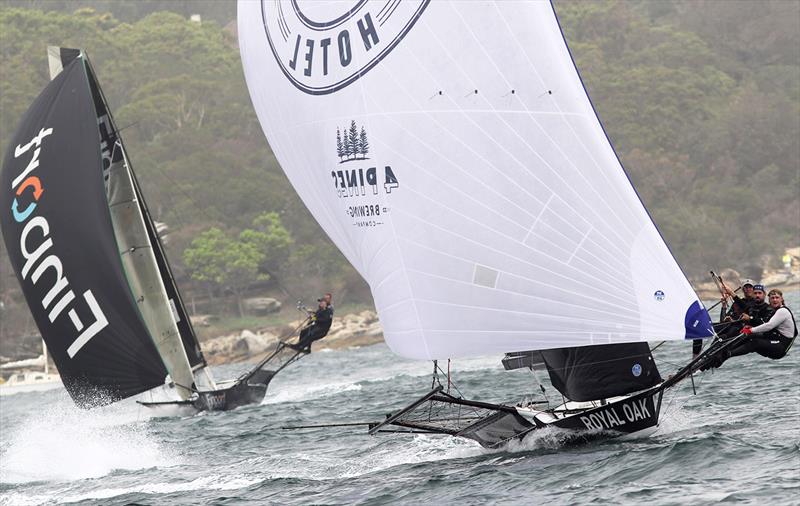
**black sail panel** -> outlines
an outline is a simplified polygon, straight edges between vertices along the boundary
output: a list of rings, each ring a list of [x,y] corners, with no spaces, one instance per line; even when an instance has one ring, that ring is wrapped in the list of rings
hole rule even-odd
[[[102,175],[103,168],[96,110],[90,89],[84,59],[73,60],[51,81],[25,114],[6,152],[0,177],[0,223],[9,257],[37,325],[59,370],[67,390],[78,405],[87,406],[107,403],[145,391],[163,383],[167,372],[141,319],[127,283],[114,237]]]
[[[574,401],[585,401],[605,399],[638,391],[655,385],[662,381],[647,342],[636,343],[612,344],[544,350],[540,351],[547,368],[553,386],[567,398]]]

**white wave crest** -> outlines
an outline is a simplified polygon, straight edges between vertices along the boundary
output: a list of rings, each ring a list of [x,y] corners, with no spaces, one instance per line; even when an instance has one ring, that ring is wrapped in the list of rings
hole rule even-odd
[[[275,392],[268,392],[261,405],[278,404],[288,402],[294,402],[303,401],[336,395],[344,392],[355,391],[359,391],[362,389],[361,385],[350,383],[339,383],[310,385],[290,386],[285,383],[277,387]]]
[[[0,483],[23,483],[37,481],[67,481],[101,477],[116,469],[130,470],[175,465],[179,460],[178,455],[161,445],[143,424],[131,424],[131,414],[127,411],[100,409],[86,411],[70,405],[60,403],[33,413],[9,431],[0,454]]]

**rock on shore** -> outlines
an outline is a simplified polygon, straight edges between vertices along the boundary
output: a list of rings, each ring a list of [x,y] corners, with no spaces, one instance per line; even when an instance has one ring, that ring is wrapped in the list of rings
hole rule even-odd
[[[202,345],[207,361],[213,365],[261,358],[266,351],[275,346],[280,336],[285,338],[294,327],[286,326],[255,330],[244,330],[238,333],[222,336],[204,341]],[[334,349],[375,344],[383,340],[383,334],[377,314],[373,311],[367,310],[358,313],[335,317],[330,330],[326,337],[312,345],[312,350],[317,351],[328,348]],[[290,342],[297,341],[295,336]]]

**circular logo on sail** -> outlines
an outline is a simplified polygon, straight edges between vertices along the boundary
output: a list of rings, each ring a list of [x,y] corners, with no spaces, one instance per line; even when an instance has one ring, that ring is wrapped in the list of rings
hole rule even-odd
[[[406,35],[429,4],[430,0],[410,2],[395,0],[354,0],[349,2],[314,2],[306,0],[261,0],[262,21],[272,52],[284,74],[295,87],[308,94],[321,95],[332,93],[349,85],[365,74],[387,56]]]
[[[659,301],[663,301],[665,298],[665,293],[661,290],[657,290],[656,292],[655,290],[654,296],[655,300]]]
[[[635,363],[632,368],[631,370],[632,374],[636,377],[640,376],[642,372],[642,368],[640,364],[639,363]]]

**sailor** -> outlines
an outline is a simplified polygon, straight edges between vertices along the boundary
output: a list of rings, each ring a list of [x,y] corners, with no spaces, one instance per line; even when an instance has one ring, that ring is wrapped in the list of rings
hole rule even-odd
[[[334,311],[334,306],[332,300],[332,294],[330,293],[325,293],[322,298],[323,299],[327,302],[327,305],[330,310],[332,315]]]
[[[765,302],[766,290],[763,284],[758,283],[753,286],[753,294],[752,301],[746,306],[745,311],[741,316],[741,320],[750,326],[757,326],[767,322],[771,317],[774,311],[773,307],[769,303]]]
[[[724,281],[720,277],[721,288],[723,292],[723,300],[727,298],[731,298],[732,302],[731,306],[721,323],[727,322],[729,324],[716,327],[718,331],[718,335],[724,339],[735,337],[740,334],[743,327],[748,323],[744,316],[745,314],[749,320],[751,310],[751,306],[755,303],[754,292],[754,287],[755,283],[749,279],[744,279],[741,285],[744,297],[740,297],[726,285]],[[694,353],[693,358],[697,357],[700,351],[702,340],[695,340],[693,350]]]
[[[733,356],[739,356],[754,352],[771,359],[776,360],[784,357],[793,343],[798,333],[792,312],[785,305],[783,295],[780,290],[774,289],[769,292],[769,304],[774,312],[768,321],[755,327],[745,326],[742,333],[750,335],[749,339],[730,350],[724,349],[720,355],[711,363],[709,367],[720,367],[724,361]]]
[[[731,297],[733,301],[730,309],[726,315],[724,321],[738,320],[743,313],[747,313],[750,305],[754,301],[753,294],[755,283],[750,279],[744,279],[742,282],[742,291],[745,298],[741,298],[732,291],[725,285],[724,281],[720,280],[727,296]]]
[[[329,307],[328,301],[333,299],[329,293],[318,300],[318,309],[310,315],[310,322],[306,327],[301,330],[298,342],[297,344],[289,344],[288,346],[293,349],[305,353],[310,353],[310,347],[313,342],[326,336],[331,326],[333,317],[333,308],[332,303]]]

